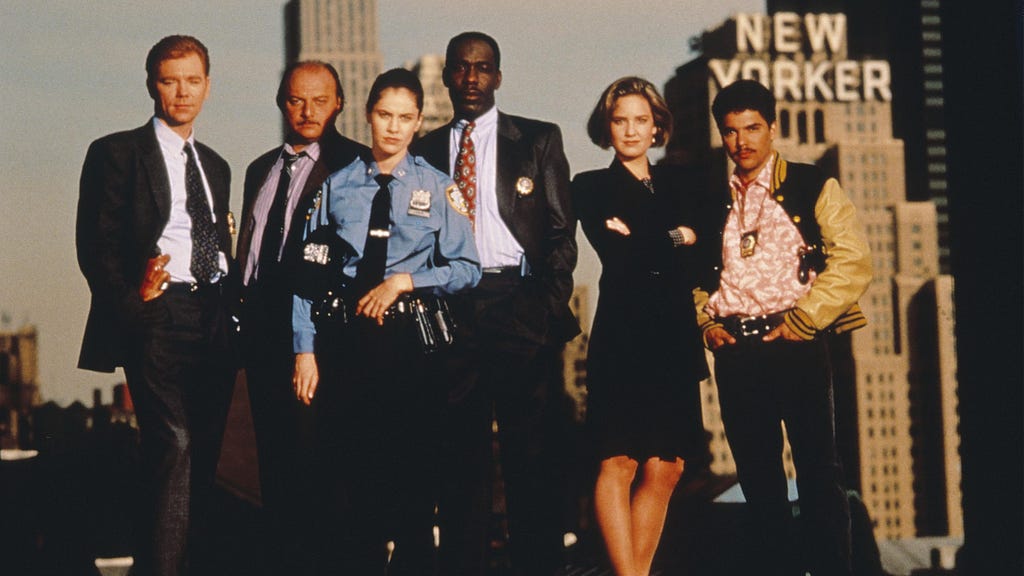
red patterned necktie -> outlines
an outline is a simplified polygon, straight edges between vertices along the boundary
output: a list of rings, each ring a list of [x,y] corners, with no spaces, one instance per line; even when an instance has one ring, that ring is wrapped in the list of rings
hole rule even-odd
[[[468,216],[475,229],[475,210],[477,186],[477,180],[475,166],[476,157],[474,144],[471,138],[475,123],[471,121],[463,127],[455,169],[454,180],[460,190],[468,208]]]

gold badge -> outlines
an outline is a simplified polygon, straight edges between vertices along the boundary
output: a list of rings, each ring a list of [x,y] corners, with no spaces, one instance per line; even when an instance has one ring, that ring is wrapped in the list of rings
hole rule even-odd
[[[522,197],[527,196],[533,193],[534,187],[534,182],[528,177],[523,176],[519,178],[516,183],[516,190],[518,195]]]
[[[460,214],[468,217],[469,213],[468,205],[461,191],[458,186],[453,184],[446,189],[445,195],[449,203],[454,210]]]
[[[408,214],[416,216],[428,218],[430,214],[431,201],[430,192],[426,190],[413,190],[411,196],[410,202],[408,210]]]
[[[233,212],[229,211],[226,216],[226,218],[229,234],[234,235],[237,233],[235,217]]]

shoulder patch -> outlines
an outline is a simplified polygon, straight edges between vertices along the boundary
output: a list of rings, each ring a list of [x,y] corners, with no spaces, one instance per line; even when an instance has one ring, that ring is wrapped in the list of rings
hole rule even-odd
[[[468,217],[469,213],[469,208],[461,190],[454,183],[445,190],[445,196],[453,209],[460,214]]]

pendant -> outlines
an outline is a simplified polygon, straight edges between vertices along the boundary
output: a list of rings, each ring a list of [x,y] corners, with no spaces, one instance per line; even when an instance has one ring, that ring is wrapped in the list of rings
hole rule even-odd
[[[745,232],[741,235],[740,242],[740,254],[742,258],[747,258],[754,255],[757,245],[757,237],[758,233],[757,229],[752,231]]]

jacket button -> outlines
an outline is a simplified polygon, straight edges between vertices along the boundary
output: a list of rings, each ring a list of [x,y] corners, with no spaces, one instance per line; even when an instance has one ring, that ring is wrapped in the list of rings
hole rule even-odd
[[[794,223],[798,223],[802,220],[801,219],[799,215],[795,215],[794,217],[793,215],[793,221]]]
[[[776,196],[776,199],[778,202],[782,202],[784,200],[784,196],[780,194]]]

